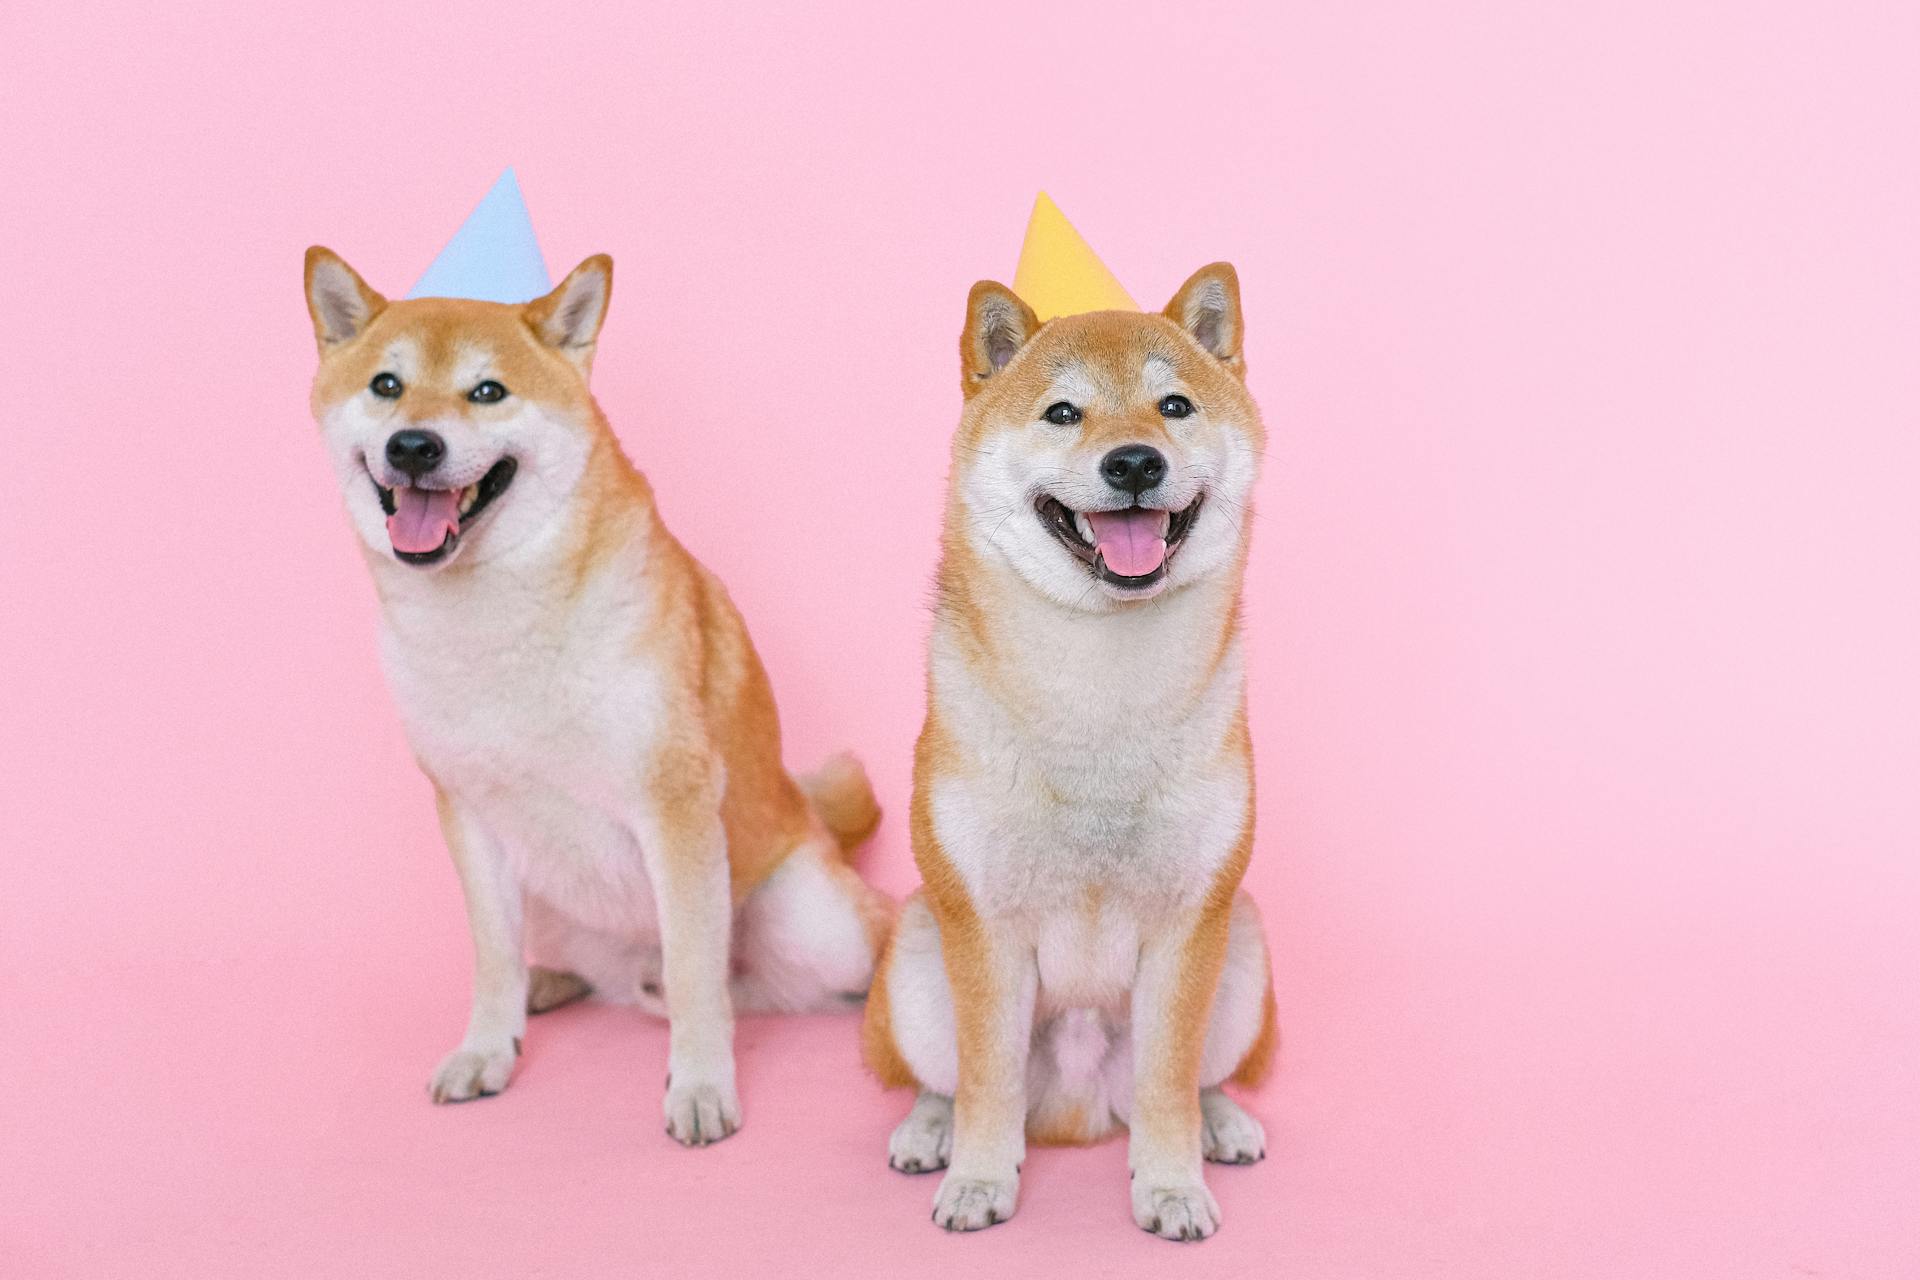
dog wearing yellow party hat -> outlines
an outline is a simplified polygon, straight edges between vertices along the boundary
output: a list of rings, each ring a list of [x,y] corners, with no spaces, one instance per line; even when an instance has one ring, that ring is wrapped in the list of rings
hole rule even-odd
[[[1269,966],[1261,920],[1240,882],[1252,848],[1253,782],[1239,617],[1251,491],[1264,439],[1260,417],[1245,387],[1238,277],[1225,262],[1199,269],[1160,314],[1143,314],[1043,194],[1032,218],[1013,290],[988,281],[973,286],[960,343],[963,413],[953,444],[929,667],[929,711],[917,746],[910,832],[925,886],[908,901],[876,974],[863,1029],[867,1063],[884,1084],[919,1091],[889,1143],[889,1164],[908,1173],[947,1169],[934,1197],[934,1221],[952,1231],[985,1228],[1014,1214],[1026,1143],[1086,1143],[1128,1126],[1132,1211],[1139,1226],[1171,1240],[1205,1239],[1219,1227],[1220,1211],[1203,1178],[1203,1160],[1247,1164],[1265,1155],[1262,1126],[1220,1088],[1262,1079],[1276,1043]]]

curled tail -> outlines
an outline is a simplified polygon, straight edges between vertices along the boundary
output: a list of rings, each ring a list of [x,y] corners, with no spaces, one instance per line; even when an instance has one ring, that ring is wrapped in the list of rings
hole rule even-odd
[[[849,854],[875,831],[881,817],[881,811],[864,768],[853,755],[842,752],[831,757],[812,773],[798,777],[796,781],[845,854]]]

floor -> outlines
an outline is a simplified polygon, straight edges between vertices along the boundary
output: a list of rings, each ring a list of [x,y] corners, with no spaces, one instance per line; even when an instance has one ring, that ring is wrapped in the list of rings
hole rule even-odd
[[[1016,1219],[975,1237],[948,1236],[927,1221],[934,1180],[887,1170],[883,1141],[908,1099],[881,1093],[858,1067],[853,1017],[745,1020],[738,1035],[746,1128],[715,1148],[682,1151],[659,1131],[665,1028],[633,1010],[582,1003],[535,1020],[520,1073],[505,1095],[455,1107],[430,1106],[422,1086],[460,1024],[461,939],[445,919],[410,933],[375,911],[372,946],[292,962],[175,959],[98,971],[86,996],[38,1000],[33,974],[14,973],[6,1103],[10,1156],[0,1168],[0,1252],[14,1276],[721,1275],[1050,1274],[1064,1266],[1084,1275],[1887,1277],[1920,1275],[1920,1242],[1910,1230],[1919,1022],[1910,1006],[1867,1009],[1847,995],[1843,974],[1787,976],[1796,1026],[1717,1004],[1707,988],[1622,991],[1598,961],[1584,980],[1546,953],[1537,972],[1498,979],[1460,954],[1323,977],[1341,1003],[1318,997],[1296,951],[1282,944],[1283,1069],[1250,1102],[1271,1136],[1264,1164],[1210,1171],[1225,1225],[1204,1245],[1166,1244],[1135,1229],[1127,1210],[1124,1142],[1031,1155]]]

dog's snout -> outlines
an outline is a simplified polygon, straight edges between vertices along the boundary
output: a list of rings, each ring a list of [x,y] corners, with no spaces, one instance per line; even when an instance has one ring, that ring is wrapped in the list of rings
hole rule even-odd
[[[1163,454],[1153,447],[1144,445],[1127,445],[1113,450],[1106,455],[1100,465],[1101,474],[1111,487],[1137,496],[1160,482],[1166,474],[1167,463]]]
[[[446,446],[444,439],[436,432],[420,429],[408,429],[394,433],[387,441],[385,448],[387,460],[393,467],[411,477],[419,477],[434,469],[445,458]]]

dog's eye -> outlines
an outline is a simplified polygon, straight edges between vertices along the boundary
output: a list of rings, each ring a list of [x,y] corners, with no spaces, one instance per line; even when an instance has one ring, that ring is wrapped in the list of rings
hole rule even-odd
[[[507,392],[503,385],[496,381],[488,380],[480,383],[469,392],[468,400],[478,403],[492,403],[506,398]]]
[[[1158,405],[1158,411],[1163,417],[1171,419],[1182,419],[1187,417],[1194,411],[1191,402],[1183,395],[1171,394],[1162,398]]]
[[[1051,404],[1043,414],[1045,420],[1056,425],[1074,425],[1081,421],[1082,413],[1076,406],[1064,401]]]
[[[392,372],[382,372],[374,376],[368,387],[374,394],[383,398],[394,399],[399,397],[404,389],[401,380]]]

